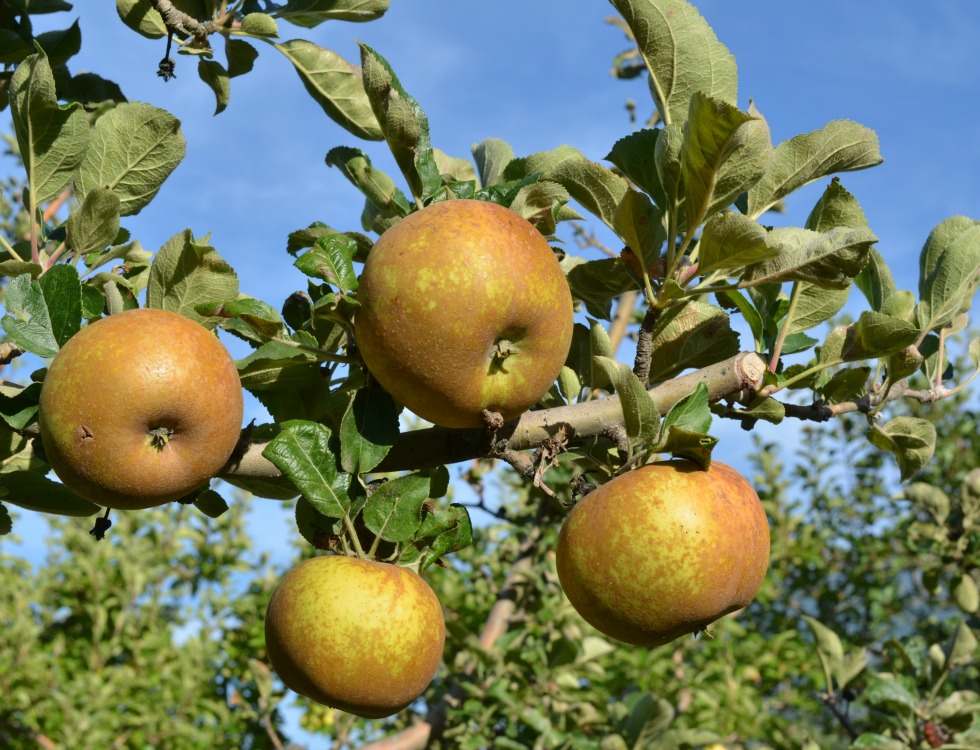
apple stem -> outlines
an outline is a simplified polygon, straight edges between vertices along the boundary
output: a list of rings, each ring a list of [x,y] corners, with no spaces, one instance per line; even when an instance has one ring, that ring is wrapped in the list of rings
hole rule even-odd
[[[343,522],[346,529],[355,553],[359,558],[366,559],[370,559],[368,555],[366,555],[359,541],[356,530],[349,515],[345,513],[343,517]]]

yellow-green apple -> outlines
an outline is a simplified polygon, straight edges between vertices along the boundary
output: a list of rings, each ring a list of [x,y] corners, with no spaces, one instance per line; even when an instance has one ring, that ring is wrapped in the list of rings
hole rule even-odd
[[[446,629],[440,603],[427,583],[414,571],[396,565],[337,555],[327,555],[308,559],[285,574],[271,597],[265,618],[265,638],[269,660],[286,686],[313,701],[367,718],[381,718],[401,711],[418,698],[431,681],[442,659]]]
[[[518,416],[536,403],[552,386],[568,355],[573,329],[573,305],[566,278],[546,240],[529,222],[511,210],[495,204],[473,200],[452,200],[433,204],[401,220],[382,235],[368,254],[356,297],[360,305],[355,314],[355,340],[369,371],[393,397],[424,419],[445,427],[480,427],[482,410],[500,413],[507,420]]]
[[[755,491],[743,476],[729,466],[713,460],[706,471],[686,459],[649,464],[616,477],[584,497],[570,512],[560,531],[556,553],[559,578],[567,597],[584,619],[606,635],[628,643],[652,647],[701,630],[715,620],[750,603],[763,582],[769,564],[769,529],[766,514]]]
[[[105,317],[85,327],[69,339],[53,359],[43,380],[38,418],[45,455],[60,480],[73,491],[92,502],[112,508],[135,509],[156,506],[184,497],[208,482],[226,463],[239,440],[243,414],[243,394],[234,361],[215,335],[200,324],[178,313],[157,309],[134,309]]]

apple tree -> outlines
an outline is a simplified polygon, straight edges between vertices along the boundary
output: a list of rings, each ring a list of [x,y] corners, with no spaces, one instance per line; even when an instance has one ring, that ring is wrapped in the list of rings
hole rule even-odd
[[[120,20],[166,47],[157,75],[166,80],[192,62],[224,111],[235,77],[249,74],[264,51],[284,54],[309,95],[352,139],[327,149],[325,162],[365,197],[360,217],[329,217],[284,236],[284,259],[303,287],[281,301],[239,287],[232,256],[210,245],[205,228],[180,228],[154,253],[134,239],[139,216],[183,158],[186,144],[177,119],[162,109],[127,99],[117,85],[95,73],[71,73],[79,27],[34,35],[32,19],[70,9],[67,2],[8,0],[0,5],[2,103],[13,119],[11,146],[24,165],[0,241],[4,294],[3,365],[44,362],[18,381],[3,381],[0,532],[12,532],[8,508],[96,520],[93,537],[128,533],[134,489],[180,449],[186,435],[228,417],[221,400],[185,418],[179,374],[203,365],[198,350],[165,331],[148,347],[136,323],[161,310],[250,348],[235,364],[240,387],[263,405],[269,419],[244,426],[236,440],[194,449],[222,467],[176,500],[216,518],[230,509],[220,484],[291,505],[307,556],[381,572],[365,585],[317,575],[274,607],[257,653],[306,704],[325,704],[336,744],[387,747],[672,747],[763,740],[773,746],[974,746],[977,694],[962,686],[975,676],[977,478],[967,473],[952,487],[929,475],[942,414],[923,407],[961,396],[980,367],[980,339],[969,339],[969,314],[980,276],[980,221],[955,215],[925,233],[916,290],[899,289],[861,207],[839,175],[881,163],[876,133],[844,119],[774,145],[763,111],[741,107],[734,58],[694,7],[683,0],[610,0],[634,47],[616,61],[620,76],[647,76],[654,114],[595,162],[571,145],[520,156],[501,138],[484,139],[463,159],[433,145],[428,115],[382,53],[362,43],[358,65],[289,32],[333,20],[364,23],[385,14],[388,0],[189,2],[117,0]],[[361,603],[361,618],[339,610],[352,601],[390,602],[401,575],[438,594],[446,617],[444,665],[429,690],[378,709],[365,685],[393,682],[400,660],[374,654],[417,650],[436,626],[387,628]],[[713,459],[715,419],[754,425],[811,422],[812,464],[798,478],[818,523],[787,498],[773,450],[760,450],[757,487],[707,479],[729,469]],[[575,508],[649,476],[666,456],[668,478],[644,484],[634,503],[654,503],[639,523],[622,511],[598,511],[614,527],[577,568],[563,567],[560,529]],[[727,574],[741,581],[744,549],[699,520],[733,504],[768,518],[769,575],[716,600],[710,583]],[[948,591],[961,617],[953,628],[938,619],[955,611],[901,591],[917,568],[905,564],[890,588],[877,564],[901,539],[931,560],[920,576],[928,591]],[[675,614],[684,627],[647,645],[706,630],[717,636],[646,651],[609,640],[608,620],[648,629],[651,611]],[[458,465],[478,496],[495,482],[503,525],[476,530],[446,467]],[[119,337],[55,395],[54,382],[72,348],[114,325]],[[791,193],[818,180],[827,187],[799,227],[764,223]],[[150,416],[137,422],[130,461],[114,461],[93,448],[127,433],[147,395],[145,372],[163,384]],[[938,618],[913,641],[887,617],[907,602]],[[898,469],[905,514],[875,525],[885,495],[882,471]],[[376,168],[356,139],[385,141],[400,175]],[[665,506],[687,518],[663,544],[651,544]],[[561,241],[570,233],[605,253],[593,260]],[[342,698],[329,686],[337,673],[360,694]],[[693,672],[717,688],[696,691],[684,680]],[[615,248],[596,240],[589,223],[617,238]],[[626,335],[636,340],[632,362],[619,355]],[[26,706],[9,721],[31,733]],[[267,690],[255,719],[271,723]],[[630,585],[656,592],[640,607]],[[560,592],[585,584],[573,607]],[[119,422],[91,422],[113,405]],[[781,694],[790,709],[766,718]],[[128,520],[110,530],[110,508]]]

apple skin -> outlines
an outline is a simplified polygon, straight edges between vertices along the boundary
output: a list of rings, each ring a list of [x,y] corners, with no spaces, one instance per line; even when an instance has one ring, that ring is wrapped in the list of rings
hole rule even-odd
[[[487,202],[461,199],[436,203],[404,218],[385,232],[369,252],[357,293],[360,306],[355,315],[355,341],[370,372],[391,395],[417,415],[440,426],[455,428],[480,427],[482,409],[500,413],[505,420],[515,418],[535,404],[551,388],[567,357],[573,332],[573,304],[566,278],[545,238],[527,221],[509,209]]]
[[[418,698],[430,683],[442,659],[445,637],[445,623],[440,603],[429,585],[413,571],[396,565],[336,555],[313,557],[290,570],[280,581],[269,602],[265,622],[266,649],[272,665],[286,686],[313,701],[366,718],[381,718],[400,712]]]
[[[39,408],[41,437],[46,457],[60,480],[75,493],[96,504],[119,509],[138,509],[156,506],[184,497],[208,482],[226,464],[240,437],[244,405],[240,380],[233,359],[214,334],[195,321],[174,312],[142,308],[117,313],[86,326],[68,340],[49,365],[42,387]],[[155,447],[149,431],[161,429],[171,433],[165,445]]]
[[[630,644],[652,647],[704,629],[709,623],[749,604],[762,584],[769,564],[770,540],[767,517],[758,496],[743,476],[728,466],[713,460],[707,472],[686,459],[650,464],[616,477],[584,497],[570,512],[560,531],[556,554],[559,579],[572,605],[586,621],[607,635]]]

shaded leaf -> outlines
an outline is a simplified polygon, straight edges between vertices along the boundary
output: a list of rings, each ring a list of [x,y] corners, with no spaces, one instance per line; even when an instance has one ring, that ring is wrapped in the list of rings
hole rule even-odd
[[[408,474],[381,484],[370,494],[364,506],[362,517],[367,528],[373,533],[390,542],[407,542],[414,538],[422,523],[422,505],[429,498],[430,478],[420,474]]]
[[[914,417],[899,416],[892,419],[882,426],[875,425],[867,434],[869,441],[878,448],[889,451],[894,454],[899,464],[903,481],[908,479],[924,467],[931,459],[935,449],[937,435],[935,426],[927,420]]]
[[[104,250],[108,246],[113,243],[119,231],[120,221],[120,200],[110,189],[98,187],[88,192],[81,204],[74,208],[68,217],[66,224],[67,235],[66,242],[77,254],[83,255]]]
[[[385,457],[399,434],[399,416],[400,410],[388,393],[379,389],[361,388],[357,392],[342,420],[340,431],[341,453],[341,465],[344,470],[355,475],[373,470]]]
[[[36,280],[32,280],[29,274],[15,277],[7,286],[4,302],[8,314],[2,318],[2,329],[22,348],[41,357],[53,357],[64,343],[80,329],[82,316],[81,305],[81,290],[78,274],[72,265],[56,265]]]
[[[666,380],[688,368],[700,368],[728,358],[739,352],[739,336],[730,326],[729,317],[721,308],[699,301],[691,301],[682,306],[668,309],[661,317],[654,330],[650,379],[652,383]]]
[[[656,440],[660,431],[660,412],[638,376],[625,364],[606,356],[595,356],[594,360],[595,366],[615,388],[622,405],[627,435],[633,443],[645,446]]]
[[[264,449],[262,455],[283,472],[317,511],[330,518],[341,518],[350,510],[350,500],[347,493],[351,478],[349,474],[337,472],[336,457],[330,448],[331,432],[327,425],[301,420],[292,420],[284,423],[281,431]]]

